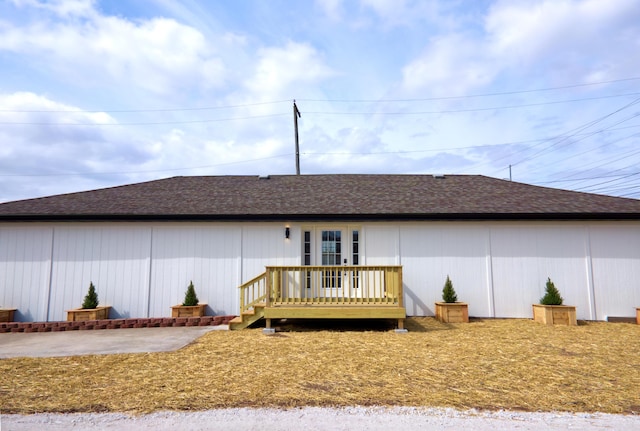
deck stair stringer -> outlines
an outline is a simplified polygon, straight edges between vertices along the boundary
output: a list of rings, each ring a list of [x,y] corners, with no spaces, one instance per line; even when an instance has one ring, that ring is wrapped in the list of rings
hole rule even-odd
[[[241,315],[236,317],[229,322],[229,330],[237,330],[244,329],[248,327],[258,321],[264,318],[264,311],[266,305],[263,303],[259,303],[254,305],[252,309],[242,312]]]

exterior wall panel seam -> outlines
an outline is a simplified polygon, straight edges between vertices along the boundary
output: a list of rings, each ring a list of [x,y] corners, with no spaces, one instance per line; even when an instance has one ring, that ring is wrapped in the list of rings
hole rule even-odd
[[[488,303],[489,307],[490,317],[494,318],[496,317],[495,308],[495,294],[494,290],[493,269],[492,245],[491,241],[492,237],[492,229],[490,226],[487,230],[487,235],[486,250],[487,254],[486,259],[486,266],[487,278],[486,276],[487,287]]]
[[[47,322],[50,321],[51,306],[51,296],[53,279],[54,263],[55,242],[56,236],[56,228],[54,225],[51,229],[51,245],[49,257],[49,269],[48,273],[47,294],[46,313],[45,319]]]
[[[585,260],[587,275],[587,285],[589,301],[590,313],[590,320],[597,320],[597,313],[595,295],[595,291],[593,271],[593,267],[591,247],[591,233],[590,226],[586,225],[584,231],[585,229]]]
[[[152,273],[153,269],[153,247],[155,230],[153,226],[150,227],[149,248],[148,269],[147,274],[148,278],[147,283],[146,312],[146,317],[149,318],[151,311],[151,295],[153,275]]]

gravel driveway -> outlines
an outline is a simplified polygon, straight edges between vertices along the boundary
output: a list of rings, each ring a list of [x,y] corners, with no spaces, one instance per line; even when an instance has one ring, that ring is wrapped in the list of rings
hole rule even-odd
[[[42,429],[50,431],[75,430],[172,430],[179,429],[185,431],[208,430],[260,430],[281,431],[302,429],[306,431],[323,430],[360,430],[375,431],[427,429],[431,431],[467,429],[481,431],[522,430],[640,430],[640,416],[593,414],[498,412],[459,411],[451,409],[417,408],[350,407],[338,409],[305,407],[285,410],[273,409],[224,409],[199,412],[161,412],[140,416],[131,416],[119,413],[97,414],[65,414],[5,415],[0,417],[0,428],[15,431]]]

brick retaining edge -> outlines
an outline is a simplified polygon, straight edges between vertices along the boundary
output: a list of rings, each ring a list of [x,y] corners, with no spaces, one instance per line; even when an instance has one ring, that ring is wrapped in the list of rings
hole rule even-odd
[[[183,318],[140,318],[112,319],[81,321],[71,322],[65,321],[43,322],[4,322],[0,323],[0,333],[23,332],[54,332],[76,330],[91,330],[112,329],[135,328],[187,326],[215,326],[228,324],[236,316],[231,315],[227,316],[210,316]]]

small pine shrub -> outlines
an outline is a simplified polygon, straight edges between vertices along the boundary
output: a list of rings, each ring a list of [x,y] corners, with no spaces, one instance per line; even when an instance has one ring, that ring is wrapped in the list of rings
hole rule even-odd
[[[448,275],[447,274],[447,278],[443,288],[442,294],[442,298],[445,303],[453,303],[457,302],[457,295],[454,289],[451,281]]]
[[[94,286],[91,281],[89,287],[88,292],[85,297],[82,304],[82,309],[93,309],[98,307],[99,303],[99,299]]]
[[[563,299],[558,290],[555,286],[553,282],[552,282],[549,277],[546,283],[546,287],[544,296],[540,300],[541,305],[562,305]]]
[[[196,294],[194,286],[192,281],[191,281],[185,294],[185,298],[183,304],[181,305],[186,306],[193,306],[198,305],[199,301],[199,300]]]

